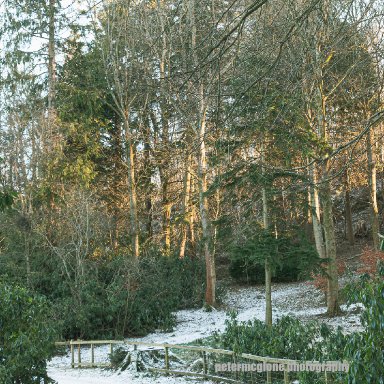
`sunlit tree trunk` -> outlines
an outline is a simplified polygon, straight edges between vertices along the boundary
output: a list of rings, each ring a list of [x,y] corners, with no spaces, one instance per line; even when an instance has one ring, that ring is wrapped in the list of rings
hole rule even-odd
[[[161,139],[162,137],[162,158],[160,161],[160,171],[162,195],[163,220],[162,221],[165,253],[170,255],[171,245],[171,216],[172,204],[170,199],[169,182],[169,163],[170,159],[168,153],[170,149],[169,144],[169,110],[168,99],[166,89],[167,73],[166,69],[167,63],[167,35],[165,27],[164,2],[163,0],[158,0],[158,14],[161,31],[161,49],[159,65],[160,81],[160,108],[162,131]]]
[[[200,78],[197,85],[198,95],[198,117],[196,133],[198,152],[198,167],[197,180],[199,195],[199,202],[202,231],[202,247],[205,260],[206,270],[206,289],[205,300],[207,305],[216,306],[216,280],[215,259],[212,250],[212,236],[211,225],[209,215],[209,209],[207,193],[207,169],[206,146],[206,129],[208,101],[205,94],[204,79]],[[191,31],[191,42],[192,56],[194,67],[198,69],[197,42],[197,28],[195,20],[195,0],[189,0],[188,5],[189,19]]]
[[[339,288],[338,281],[337,260],[335,230],[333,219],[332,193],[330,180],[331,174],[330,169],[331,165],[329,155],[332,150],[329,140],[329,124],[327,120],[327,99],[325,88],[325,82],[326,76],[324,72],[325,68],[323,53],[323,45],[327,38],[327,29],[329,25],[329,19],[330,5],[328,0],[325,0],[320,13],[321,26],[316,39],[315,66],[315,82],[316,92],[315,96],[317,131],[318,137],[322,142],[324,147],[321,151],[321,158],[322,172],[319,191],[323,210],[323,221],[324,237],[326,256],[328,260],[327,265],[327,314],[332,317],[337,315],[340,311],[338,293]]]
[[[126,158],[128,169],[128,188],[130,200],[130,228],[133,256],[138,257],[140,253],[139,246],[139,229],[138,224],[137,201],[136,185],[135,176],[135,167],[134,148],[134,144],[132,139],[132,135],[130,130],[129,119],[129,113],[127,110],[124,122],[125,145],[126,153]]]
[[[352,213],[351,206],[350,189],[349,174],[348,169],[345,173],[344,184],[345,194],[345,217],[346,233],[346,237],[350,245],[353,246],[354,244],[354,234],[353,230]]]
[[[366,146],[368,165],[368,181],[369,187],[370,209],[371,223],[373,244],[375,249],[378,250],[380,245],[378,236],[379,228],[378,210],[377,195],[376,167],[376,158],[373,145],[374,139],[374,133],[369,129],[367,133],[366,142]]]
[[[181,211],[182,217],[182,235],[179,254],[179,258],[184,258],[187,240],[188,228],[190,212],[191,208],[190,207],[191,182],[191,174],[192,158],[191,154],[188,154],[186,161],[184,177],[183,184],[184,184],[183,191],[183,198],[182,213]]]
[[[326,254],[322,228],[321,221],[321,216],[320,203],[318,191],[317,181],[316,168],[314,164],[310,164],[310,179],[311,183],[310,188],[310,199],[312,219],[313,230],[315,241],[316,248],[318,253],[321,258],[325,258]]]

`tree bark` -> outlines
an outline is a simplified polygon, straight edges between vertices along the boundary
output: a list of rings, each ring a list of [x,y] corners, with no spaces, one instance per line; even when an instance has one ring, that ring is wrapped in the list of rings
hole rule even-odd
[[[266,257],[265,264],[265,297],[266,301],[265,320],[266,325],[270,327],[272,326],[272,291],[271,286],[272,272],[270,262]],[[263,219],[263,226],[265,230],[268,230],[270,226],[268,207],[268,201],[267,192],[265,187],[263,187],[262,192]],[[262,173],[264,176],[265,172],[264,163],[265,159],[264,156],[265,156],[264,152],[265,150],[263,141],[261,148],[261,153]]]
[[[196,254],[195,231],[195,224],[196,208],[194,203],[193,200],[195,193],[195,181],[191,173],[191,180],[190,197],[189,199],[190,203],[189,222],[189,234],[190,238],[191,254],[194,255]]]
[[[151,161],[150,152],[151,148],[150,141],[150,130],[149,125],[150,119],[148,116],[148,124],[145,130],[144,135],[144,169],[145,179],[144,183],[146,196],[145,197],[146,222],[146,233],[148,238],[152,238],[152,198],[151,194],[152,190],[151,185],[151,178],[152,174],[151,167]]]
[[[212,235],[209,214],[209,210],[207,192],[207,167],[205,138],[206,134],[206,123],[208,103],[205,93],[204,81],[201,77],[198,82],[198,93],[199,97],[197,114],[198,116],[198,121],[196,133],[199,151],[198,156],[198,179],[199,201],[200,212],[202,231],[202,246],[206,267],[206,287],[205,300],[207,305],[216,306],[216,276],[214,255],[212,252]],[[197,46],[197,29],[195,19],[195,0],[189,0],[188,5],[189,21],[191,32],[191,42],[192,58],[194,67],[198,69]]]
[[[192,157],[189,153],[186,159],[186,168],[183,181],[184,185],[183,190],[183,194],[182,217],[182,235],[179,254],[179,258],[184,258],[185,254],[186,245],[188,228],[190,211],[190,206],[191,182],[191,169]]]
[[[199,134],[198,139],[199,143],[198,170],[198,184],[199,190],[200,212],[202,228],[202,244],[206,267],[206,289],[205,300],[208,305],[212,306],[216,306],[216,276],[214,255],[211,251],[212,241],[211,227],[210,223],[207,193],[207,167],[205,142],[206,120],[206,107],[202,101],[201,103],[199,129]],[[203,87],[201,86],[200,94],[201,100],[204,100]]]
[[[161,44],[161,51],[159,63],[160,83],[160,96],[159,100],[161,120],[162,130],[162,147],[160,163],[160,170],[162,189],[163,222],[163,230],[165,253],[169,255],[171,250],[171,213],[172,205],[169,194],[169,165],[170,161],[169,154],[169,108],[166,89],[166,66],[167,44],[167,33],[165,27],[165,17],[163,13],[163,1],[158,1],[158,14],[161,30],[162,43]]]
[[[337,260],[335,230],[333,219],[332,194],[330,178],[330,169],[331,165],[329,155],[332,150],[329,140],[329,128],[327,118],[327,99],[325,88],[325,82],[326,76],[324,72],[323,44],[326,39],[329,17],[329,2],[326,0],[322,5],[321,13],[320,17],[322,25],[319,31],[316,39],[315,64],[316,110],[317,134],[319,139],[323,141],[323,148],[320,148],[320,154],[322,158],[322,176],[320,190],[320,194],[323,211],[323,222],[325,249],[327,260],[327,315],[333,317],[340,313],[338,294],[338,279]]]
[[[137,201],[135,173],[134,146],[130,129],[129,120],[129,112],[126,112],[124,122],[126,154],[128,169],[128,187],[130,199],[130,213],[131,239],[133,255],[137,258],[140,252],[139,249],[139,229],[138,224]]]
[[[354,235],[353,228],[352,215],[351,206],[350,191],[350,187],[348,169],[345,173],[345,209],[346,233],[346,237],[350,245],[353,246],[354,244]]]
[[[315,166],[313,163],[310,167],[310,178],[311,182],[310,191],[310,197],[312,218],[312,222],[315,241],[316,248],[320,258],[326,258],[326,253],[321,222],[320,202],[317,184],[317,178]]]
[[[53,129],[55,117],[55,104],[56,82],[56,67],[55,44],[55,12],[56,0],[49,0],[49,5],[48,46],[48,137],[47,137],[49,144],[47,149],[51,150],[52,142],[54,134]]]
[[[340,313],[338,293],[339,289],[336,253],[336,245],[335,232],[333,218],[332,197],[330,180],[329,179],[329,160],[325,160],[323,166],[323,177],[321,189],[321,195],[323,207],[323,220],[326,255],[328,259],[328,263],[327,272],[328,276],[327,305],[327,314],[332,317],[337,315]]]
[[[369,129],[367,133],[366,141],[366,145],[368,164],[368,181],[369,187],[370,209],[371,222],[372,236],[373,244],[375,249],[378,250],[380,245],[378,234],[379,230],[378,205],[377,200],[377,191],[376,168],[376,158],[375,153],[373,149],[373,132]]]

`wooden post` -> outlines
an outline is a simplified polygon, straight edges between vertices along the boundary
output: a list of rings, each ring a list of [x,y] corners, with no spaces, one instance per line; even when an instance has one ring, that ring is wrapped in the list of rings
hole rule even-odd
[[[289,375],[288,366],[289,365],[285,364],[284,371],[284,384],[289,384]]]
[[[70,341],[71,358],[71,368],[74,368],[75,367],[74,358],[75,360],[74,355],[74,349],[73,340]]]
[[[94,344],[91,344],[91,367],[94,367]]]
[[[81,366],[81,345],[79,342],[78,347],[78,368],[82,367]]]
[[[113,352],[113,345],[111,342],[110,347],[110,354],[114,353]]]
[[[204,375],[207,375],[208,372],[207,357],[206,351],[203,351],[203,371]]]
[[[272,384],[272,375],[271,371],[267,371],[267,384]]]
[[[164,346],[165,352],[165,368],[168,372],[169,368],[169,348],[166,346]]]

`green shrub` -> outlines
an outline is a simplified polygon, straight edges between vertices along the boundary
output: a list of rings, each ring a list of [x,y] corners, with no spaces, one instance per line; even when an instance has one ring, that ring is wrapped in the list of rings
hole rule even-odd
[[[236,243],[231,249],[230,260],[231,261],[230,270],[231,276],[237,280],[242,282],[253,283],[260,283],[264,282],[265,270],[264,272],[265,259],[269,260],[273,269],[273,281],[280,282],[296,281],[309,276],[310,272],[318,268],[321,261],[314,246],[302,235],[298,234],[280,234],[277,239],[272,232],[256,228],[253,234],[241,242]]]
[[[349,384],[365,383],[370,384],[384,384],[384,282],[384,266],[382,263],[378,269],[378,276],[371,278],[368,274],[361,276],[360,282],[351,284],[347,289],[347,295],[349,303],[356,302],[362,303],[364,307],[361,317],[361,321],[365,331],[352,334],[346,349],[346,355],[352,362],[348,379]]]
[[[236,314],[232,313],[226,321],[226,326],[225,330],[222,334],[216,333],[214,339],[215,344],[225,349],[229,349],[239,353],[250,353],[255,355],[294,359],[299,360],[337,360],[343,358],[345,344],[347,340],[340,329],[334,330],[327,325],[314,322],[302,323],[298,319],[287,316],[282,317],[275,322],[272,327],[268,327],[264,322],[256,319],[252,321],[244,322],[238,322],[236,318]]]
[[[40,383],[43,379],[45,383],[50,382],[47,375],[46,362],[54,353],[54,343],[56,336],[55,328],[51,319],[51,309],[46,300],[42,297],[31,294],[24,288],[0,283],[0,382],[4,384],[11,384],[16,383],[21,384]]]
[[[64,283],[58,281],[55,295],[51,297],[55,302],[61,318],[63,338],[111,338],[133,335],[143,335],[156,329],[167,330],[171,329],[175,323],[174,311],[178,309],[202,306],[204,298],[204,266],[200,259],[192,259],[188,258],[180,259],[174,256],[163,256],[159,253],[153,252],[136,260],[124,255],[89,261],[86,267],[87,273],[77,286],[68,281]]]
[[[254,355],[275,357],[306,361],[340,361],[344,360],[344,350],[349,338],[343,334],[339,327],[336,331],[324,324],[320,324],[316,322],[302,323],[298,319],[286,316],[279,319],[274,323],[272,327],[267,326],[262,322],[256,319],[252,321],[244,322],[238,322],[236,318],[236,314],[232,313],[226,321],[226,327],[223,333],[216,333],[211,340],[211,345],[216,348],[220,348],[232,350],[237,353],[249,353]],[[323,382],[323,376],[316,373],[308,372],[299,372],[297,376],[301,384],[311,384]],[[335,374],[335,376],[344,376]]]

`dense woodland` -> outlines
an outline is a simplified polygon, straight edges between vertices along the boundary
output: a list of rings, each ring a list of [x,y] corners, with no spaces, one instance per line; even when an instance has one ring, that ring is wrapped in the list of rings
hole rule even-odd
[[[364,236],[372,251],[379,249],[384,197],[384,111],[383,107],[384,3],[380,0],[103,0],[99,1],[3,0],[1,6],[0,159],[0,283],[20,286],[48,302],[59,338],[115,337],[142,334],[157,328],[172,328],[174,309],[196,306],[217,307],[224,289],[221,283],[230,275],[237,281],[262,282],[266,289],[266,325],[272,325],[271,280],[291,281],[321,275],[325,278],[328,316],[340,314],[338,253],[342,244],[354,245],[356,235]],[[365,208],[368,216],[358,216]]]

